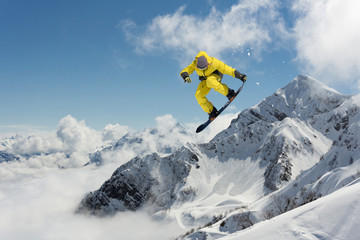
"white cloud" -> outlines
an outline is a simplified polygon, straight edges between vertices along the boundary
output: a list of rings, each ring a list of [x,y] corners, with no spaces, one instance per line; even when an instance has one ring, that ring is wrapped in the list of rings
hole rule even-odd
[[[102,135],[104,141],[115,141],[119,139],[127,133],[131,131],[131,129],[130,128],[126,126],[122,126],[118,124],[107,124],[103,130]]]
[[[178,122],[171,114],[164,114],[166,115],[159,116],[155,118],[156,123],[159,130],[164,130],[162,131],[167,132],[174,128]]]
[[[180,52],[188,57],[192,57],[200,50],[205,50],[211,55],[219,56],[224,51],[240,49],[249,46],[256,48],[257,52],[261,52],[272,39],[271,35],[280,35],[285,36],[283,21],[276,8],[278,1],[268,0],[255,0],[251,1],[240,1],[225,13],[213,8],[207,16],[203,17],[186,14],[186,7],[181,7],[174,13],[155,17],[147,27],[145,33],[137,34],[134,33],[135,23],[128,20],[121,23],[127,37],[133,42],[135,42],[138,52],[159,51],[173,51]]]
[[[329,83],[348,84],[346,85],[355,84],[360,90],[360,50],[359,46],[360,40],[360,30],[359,26],[360,20],[360,1],[356,0],[322,0],[318,1],[306,0],[298,0],[293,6],[293,10],[297,12],[299,16],[294,27],[297,53],[297,59],[304,65],[304,69],[309,74],[313,76]]]
[[[32,135],[28,136],[16,135],[13,139],[13,143],[11,146],[11,152],[18,154],[27,154],[46,153],[50,153],[55,152],[61,150],[63,146],[61,142],[58,138],[53,135],[46,135],[42,136],[38,135]]]
[[[57,135],[62,141],[64,145],[64,151],[68,153],[77,152],[85,152],[94,151],[98,147],[102,145],[102,137],[100,133],[95,130],[90,128],[86,125],[85,121],[78,121],[70,115],[69,115],[60,120],[57,131]]]

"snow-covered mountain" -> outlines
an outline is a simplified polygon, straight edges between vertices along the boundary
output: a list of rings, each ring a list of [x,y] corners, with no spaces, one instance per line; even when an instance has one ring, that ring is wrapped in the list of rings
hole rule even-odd
[[[246,207],[232,212],[212,227],[203,229],[193,233],[192,237],[199,239],[208,235],[220,237],[243,229],[263,220],[271,218],[330,194],[360,178],[360,152],[359,148],[360,136],[360,96],[343,96],[325,86],[319,82],[306,76],[299,76],[285,88],[279,90],[256,106],[241,113],[238,119],[234,120],[230,128],[220,134],[213,140],[222,146],[227,139],[237,135],[239,129],[249,128],[250,133],[255,135],[253,129],[248,127],[256,123],[269,123],[273,126],[277,126],[275,131],[266,137],[278,139],[268,146],[270,150],[265,149],[267,144],[262,144],[258,151],[266,153],[260,157],[261,161],[275,155],[275,164],[268,164],[264,173],[264,185],[273,190],[280,189],[253,202],[249,203]],[[268,169],[276,173],[269,179]],[[284,132],[284,136],[279,138],[278,131]],[[277,115],[288,116],[278,119]],[[271,104],[276,99],[277,105]],[[308,109],[313,108],[313,115]],[[303,126],[294,123],[302,122]],[[294,101],[300,105],[293,105]],[[286,139],[285,143],[280,139]],[[294,94],[298,94],[295,99]],[[307,103],[303,100],[308,99]]]
[[[360,167],[360,95],[352,96],[345,96],[326,86],[320,82],[305,75],[300,75],[285,87],[278,90],[255,106],[241,112],[237,118],[233,120],[229,128],[221,132],[207,144],[187,144],[170,154],[162,157],[158,154],[137,157],[118,168],[109,179],[97,190],[86,195],[81,202],[78,211],[101,215],[112,215],[119,211],[145,209],[158,219],[176,219],[179,225],[185,229],[196,228],[181,237],[191,239],[205,239],[208,235],[214,239],[226,236],[261,221],[268,219],[332,193],[360,177],[359,171]],[[135,144],[141,144],[144,140],[135,140]],[[115,149],[115,145],[103,152]]]

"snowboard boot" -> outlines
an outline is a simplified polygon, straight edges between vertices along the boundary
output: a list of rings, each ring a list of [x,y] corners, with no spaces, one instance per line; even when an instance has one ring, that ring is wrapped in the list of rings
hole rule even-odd
[[[214,107],[213,106],[213,110],[209,113],[209,120],[212,120],[213,119],[219,114],[217,109]]]
[[[229,101],[233,100],[233,99],[235,96],[235,91],[234,90],[229,88],[228,93],[226,96],[227,97]]]

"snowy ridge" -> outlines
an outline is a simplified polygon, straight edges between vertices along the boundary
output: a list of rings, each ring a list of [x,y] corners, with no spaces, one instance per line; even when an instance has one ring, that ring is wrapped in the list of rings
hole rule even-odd
[[[226,137],[223,135],[232,135],[236,131],[256,122],[261,121],[271,123],[281,121],[286,118],[296,118],[302,121],[307,121],[320,114],[326,113],[338,107],[346,100],[351,97],[341,95],[334,90],[329,88],[319,81],[305,75],[299,75],[285,87],[276,91],[274,94],[266,98],[258,104],[240,113],[237,119],[234,119],[230,127],[226,130],[218,134],[214,139]]]
[[[179,225],[185,229],[204,227],[181,236],[186,239],[206,239],[207,236],[216,239],[249,227],[258,222],[271,218],[332,193],[360,177],[359,170],[360,151],[358,146],[360,141],[360,96],[344,96],[319,82],[305,75],[300,75],[285,87],[280,89],[257,105],[240,113],[237,119],[233,120],[229,128],[220,133],[207,144],[188,144],[175,152],[164,157],[154,154],[148,156],[135,158],[116,170],[110,179],[97,190],[86,195],[79,206],[78,211],[101,215],[114,214],[119,211],[146,209],[158,219],[176,219]]]

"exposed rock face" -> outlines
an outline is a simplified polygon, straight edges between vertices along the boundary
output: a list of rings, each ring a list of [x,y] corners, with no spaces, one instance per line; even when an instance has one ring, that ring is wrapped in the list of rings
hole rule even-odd
[[[187,148],[182,148],[166,158],[161,158],[156,154],[149,155],[143,158],[135,158],[117,169],[113,174],[110,179],[103,184],[100,189],[94,192],[90,192],[82,201],[78,211],[81,212],[89,211],[94,214],[104,215],[105,214],[113,214],[118,211],[122,211],[129,210],[133,211],[139,209],[146,203],[153,208],[153,212],[169,208],[176,200],[184,201],[189,199],[195,193],[189,189],[182,189],[190,172],[191,168],[196,167],[199,158]]]
[[[5,152],[1,151],[0,152],[0,163],[3,162],[7,162],[15,160],[19,160],[19,157],[16,156],[10,153]]]

